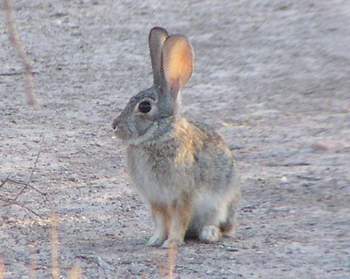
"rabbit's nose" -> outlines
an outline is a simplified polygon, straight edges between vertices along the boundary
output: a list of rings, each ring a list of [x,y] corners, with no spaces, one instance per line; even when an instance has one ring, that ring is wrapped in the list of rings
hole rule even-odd
[[[117,117],[116,120],[115,118],[112,124],[113,131],[114,129],[115,131],[117,127],[119,122],[119,121]]]

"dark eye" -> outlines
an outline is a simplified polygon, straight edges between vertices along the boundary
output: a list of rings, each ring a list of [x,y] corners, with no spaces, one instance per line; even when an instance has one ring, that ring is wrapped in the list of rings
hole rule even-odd
[[[144,113],[148,113],[151,109],[151,103],[148,101],[143,101],[139,104],[138,108],[140,112]]]

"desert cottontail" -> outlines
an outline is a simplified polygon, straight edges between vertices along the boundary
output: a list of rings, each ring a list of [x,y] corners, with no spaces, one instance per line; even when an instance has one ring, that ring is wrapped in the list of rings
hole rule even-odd
[[[180,92],[192,75],[194,54],[190,43],[183,35],[169,35],[165,29],[155,26],[149,33],[149,44],[151,56],[154,83],[152,87],[143,91],[132,97],[120,115],[114,120],[113,125],[116,135],[128,145],[127,153],[128,157],[128,171],[136,187],[145,201],[150,207],[155,225],[154,235],[148,240],[148,245],[167,247],[171,244],[179,245],[183,243],[185,236],[196,237],[205,242],[214,242],[219,240],[222,236],[230,233],[234,225],[235,219],[235,213],[240,197],[240,191],[237,172],[232,152],[217,133],[203,124],[198,124],[184,118],[179,114]]]

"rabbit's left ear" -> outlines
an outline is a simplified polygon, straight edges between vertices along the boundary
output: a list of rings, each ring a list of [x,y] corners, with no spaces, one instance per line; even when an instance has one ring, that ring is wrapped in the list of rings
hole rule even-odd
[[[159,86],[161,85],[162,74],[161,73],[161,56],[163,45],[168,36],[168,35],[167,31],[163,28],[159,27],[153,27],[150,32],[149,35],[149,45],[151,58],[153,74],[154,81],[154,85]]]
[[[193,70],[193,63],[194,55],[192,47],[186,37],[179,35],[174,35],[169,37],[168,37],[163,46],[162,53],[162,67],[164,83],[162,87],[168,92],[176,99],[178,93],[186,84],[189,80],[192,74]]]

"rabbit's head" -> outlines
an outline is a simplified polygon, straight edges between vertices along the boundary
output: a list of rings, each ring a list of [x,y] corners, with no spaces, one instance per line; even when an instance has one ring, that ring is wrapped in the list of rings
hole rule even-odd
[[[150,50],[153,74],[153,86],[140,92],[131,98],[126,106],[119,116],[113,121],[113,128],[118,137],[130,144],[139,144],[151,140],[155,140],[167,133],[174,122],[177,114],[180,103],[180,91],[185,85],[191,77],[193,69],[193,60],[194,54],[190,43],[184,36],[178,35],[169,36],[165,29],[159,27],[155,27],[150,31],[149,38],[149,46]]]

